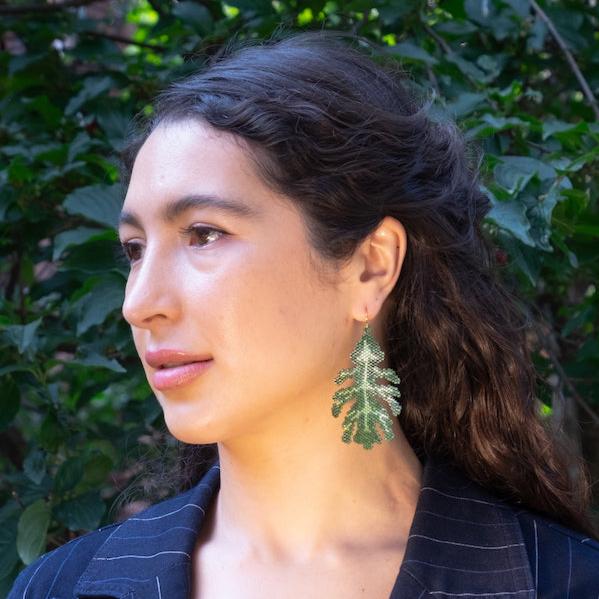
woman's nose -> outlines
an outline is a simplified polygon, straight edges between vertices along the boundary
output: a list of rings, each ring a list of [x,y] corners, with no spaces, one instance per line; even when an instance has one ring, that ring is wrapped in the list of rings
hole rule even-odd
[[[169,264],[168,258],[162,258],[148,248],[139,265],[132,268],[127,282],[122,310],[123,316],[131,326],[142,328],[150,328],[158,323],[176,320],[180,312],[180,306],[178,294],[179,288],[174,265]]]

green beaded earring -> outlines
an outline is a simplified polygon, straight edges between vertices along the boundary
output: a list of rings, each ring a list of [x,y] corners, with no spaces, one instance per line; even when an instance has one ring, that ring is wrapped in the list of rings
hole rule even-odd
[[[401,404],[393,398],[400,397],[400,390],[391,384],[376,382],[381,378],[396,385],[400,384],[400,378],[392,368],[381,368],[376,365],[384,360],[385,353],[374,337],[368,323],[368,314],[366,310],[366,325],[362,335],[351,354],[351,358],[356,367],[349,369],[341,369],[334,382],[339,385],[349,378],[355,379],[353,385],[336,391],[333,397],[332,415],[337,418],[344,404],[355,399],[344,419],[342,441],[349,444],[352,439],[366,449],[371,449],[374,444],[382,442],[376,427],[378,423],[383,431],[386,440],[392,440],[394,436],[391,419],[384,405],[385,401],[395,417],[401,413]],[[377,397],[384,401],[379,401]]]

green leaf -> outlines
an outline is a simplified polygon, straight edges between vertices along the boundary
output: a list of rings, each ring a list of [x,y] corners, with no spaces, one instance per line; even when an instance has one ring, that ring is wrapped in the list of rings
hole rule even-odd
[[[83,490],[82,487],[85,487],[85,490],[100,487],[106,482],[108,476],[113,468],[113,461],[107,456],[101,453],[97,453],[86,460],[83,477],[77,488]]]
[[[53,512],[56,518],[68,527],[71,531],[86,530],[92,530],[97,528],[106,510],[104,503],[96,490],[93,490],[61,503],[54,508]]]
[[[496,181],[512,194],[523,189],[533,177],[537,176],[541,181],[548,179],[554,178],[558,175],[553,167],[534,158],[523,156],[512,156],[506,155],[497,157],[501,161],[494,167],[494,173]]]
[[[524,205],[516,200],[499,201],[494,193],[483,186],[480,187],[488,196],[491,201],[492,207],[486,217],[490,219],[498,226],[512,235],[527,245],[534,247],[536,243],[530,234],[531,225],[526,216],[526,209]]]
[[[66,211],[72,214],[82,215],[89,220],[114,228],[118,227],[118,219],[122,203],[122,195],[123,191],[121,186],[117,184],[109,186],[105,185],[92,185],[76,189],[65,198],[63,205]]]
[[[119,373],[123,373],[127,371],[115,360],[106,358],[106,357],[95,352],[89,352],[82,357],[71,360],[69,364],[85,366],[90,366],[107,369]]]
[[[100,234],[104,233],[105,229],[85,227],[80,227],[72,230],[65,231],[57,235],[54,240],[52,259],[54,262],[60,257],[66,248],[72,245],[77,245],[82,244]]]
[[[208,34],[212,30],[213,22],[210,12],[206,7],[191,1],[180,1],[173,8],[173,15],[181,19],[185,24],[189,24],[198,29],[201,34]]]
[[[38,485],[42,482],[46,474],[46,453],[35,447],[24,460],[24,472],[32,482]]]
[[[465,36],[478,31],[478,27],[469,21],[454,19],[455,20],[448,21],[435,25],[434,30],[444,34],[458,37]]]
[[[9,575],[20,559],[16,548],[17,530],[20,512],[21,511],[17,502],[13,500],[9,500],[0,510],[0,579],[4,578]]]
[[[488,23],[495,14],[495,10],[492,2],[488,1],[474,0],[464,0],[464,8],[468,17],[473,20],[479,23],[484,24]]]
[[[468,77],[472,78],[473,80],[482,82],[485,81],[485,73],[481,70],[473,63],[466,60],[456,54],[451,54],[446,56],[446,60],[456,65],[461,72]]]
[[[538,16],[537,16],[531,29],[530,30],[530,34],[527,41],[527,50],[530,52],[538,52],[542,50],[545,44],[545,41],[548,30],[544,21]]]
[[[36,558],[40,556],[45,547],[47,532],[51,517],[51,511],[49,506],[44,499],[40,499],[26,508],[19,519],[17,533],[17,540],[16,545],[18,554],[22,561],[27,565],[33,562]]]
[[[74,163],[75,159],[84,153],[89,152],[97,143],[92,140],[86,133],[80,132],[68,146],[67,163]]]
[[[547,120],[543,124],[543,130],[542,139],[544,140],[553,135],[566,132],[573,132],[582,133],[588,131],[588,126],[586,122],[572,123],[565,122],[557,119],[552,118]]]
[[[115,150],[120,151],[122,150],[131,126],[131,121],[130,116],[126,113],[115,110],[105,110],[96,112],[96,118],[100,126],[105,132],[109,142]]]
[[[409,42],[400,42],[389,48],[390,52],[399,56],[424,63],[430,65],[434,65],[438,63],[437,59],[434,57],[421,47]]]
[[[114,311],[121,308],[124,297],[124,287],[122,281],[113,276],[107,276],[102,279],[91,290],[91,291],[75,302],[72,307],[78,315],[77,331],[77,335],[81,335],[93,326],[102,324],[109,315]]]
[[[43,448],[50,452],[56,452],[59,447],[65,442],[65,437],[66,431],[59,421],[54,411],[49,409],[41,424],[38,437],[38,441]]]
[[[446,108],[454,117],[459,118],[466,116],[475,110],[486,101],[486,95],[480,93],[465,92],[457,96],[455,100],[447,104]]]
[[[531,8],[529,2],[522,2],[522,0],[504,0],[512,9],[517,16],[523,19],[529,16]]]
[[[111,77],[105,76],[98,77],[94,76],[90,76],[84,80],[82,89],[69,101],[65,109],[65,115],[73,115],[80,107],[90,100],[108,92],[113,85],[113,81]]]
[[[54,479],[54,490],[58,495],[62,495],[76,486],[82,478],[84,473],[84,459],[80,456],[70,458],[61,464]]]
[[[35,345],[37,331],[42,321],[41,317],[25,325],[10,325],[4,328],[4,336],[9,342],[16,346],[19,353],[23,354]]]
[[[385,402],[394,416],[399,416],[402,407],[395,398],[401,397],[399,389],[393,385],[377,383],[379,379],[384,379],[390,383],[399,384],[401,380],[391,368],[381,368],[376,365],[384,360],[384,353],[374,337],[367,323],[363,335],[350,355],[355,367],[351,369],[342,369],[335,380],[338,385],[351,378],[355,379],[353,385],[337,390],[333,396],[332,415],[337,418],[346,402],[355,401],[344,418],[342,441],[349,444],[352,439],[366,449],[370,449],[376,443],[381,443],[381,438],[377,430],[377,424],[381,427],[387,440],[394,439],[393,423],[384,405]]]

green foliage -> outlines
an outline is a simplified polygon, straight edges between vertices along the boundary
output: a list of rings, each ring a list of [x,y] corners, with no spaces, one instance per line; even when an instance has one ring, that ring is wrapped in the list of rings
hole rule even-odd
[[[351,354],[352,361],[356,366],[351,369],[342,369],[335,380],[336,384],[340,384],[349,379],[354,378],[353,384],[336,391],[333,397],[332,415],[338,417],[343,406],[352,400],[354,402],[344,417],[342,441],[349,444],[352,439],[366,449],[371,449],[374,444],[382,441],[377,429],[377,425],[381,427],[386,440],[394,439],[393,422],[382,402],[386,402],[394,417],[400,415],[401,405],[393,398],[401,396],[398,387],[385,383],[379,383],[380,378],[398,385],[401,381],[395,372],[389,368],[382,368],[376,365],[384,360],[384,353],[374,337],[368,323],[362,335]]]
[[[456,117],[467,138],[484,149],[484,185],[493,206],[484,226],[496,245],[496,261],[508,284],[533,307],[531,337],[541,381],[542,412],[567,428],[592,462],[594,477],[599,477],[596,408],[599,404],[597,319],[599,314],[597,240],[599,233],[598,193],[599,119],[560,43],[565,46],[596,97],[599,89],[598,14],[589,1],[545,0],[541,12],[531,3],[514,0],[376,1],[273,0],[133,1],[40,11],[28,10],[17,0],[0,5],[0,35],[5,52],[0,52],[0,382],[2,390],[0,417],[0,596],[7,591],[18,571],[36,556],[85,531],[113,521],[109,511],[115,496],[130,479],[142,439],[161,439],[164,429],[161,412],[149,389],[120,310],[127,267],[119,260],[114,225],[122,196],[117,158],[133,115],[148,112],[152,96],[169,81],[186,74],[223,49],[230,38],[266,38],[278,29],[332,29],[357,32],[381,44],[381,55],[397,61],[412,73],[412,84],[425,95],[437,97],[430,115],[436,118]],[[583,411],[584,418],[568,427],[572,408]],[[560,44],[549,28],[555,26]]]

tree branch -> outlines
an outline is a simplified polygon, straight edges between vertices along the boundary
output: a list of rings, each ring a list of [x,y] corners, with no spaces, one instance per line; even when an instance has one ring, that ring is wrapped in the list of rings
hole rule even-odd
[[[427,24],[423,22],[423,26],[425,30],[437,43],[443,50],[447,55],[453,55],[454,53],[450,46],[446,42],[443,38],[442,38]]]
[[[530,4],[540,19],[544,22],[560,48],[564,54],[590,105],[597,119],[599,120],[599,105],[590,88],[584,76],[580,70],[572,54],[569,50],[565,42],[557,30],[552,21],[535,0],[530,0]]]
[[[133,45],[153,50],[162,52],[167,49],[163,46],[137,41],[120,35],[90,30],[81,31],[81,34],[93,37],[100,37],[124,44]]]
[[[39,4],[12,6],[4,5],[0,5],[0,15],[10,16],[14,16],[31,13],[47,13],[58,12],[68,8],[74,8],[88,5],[97,2],[101,2],[106,0],[64,0],[63,2],[54,4]]]

